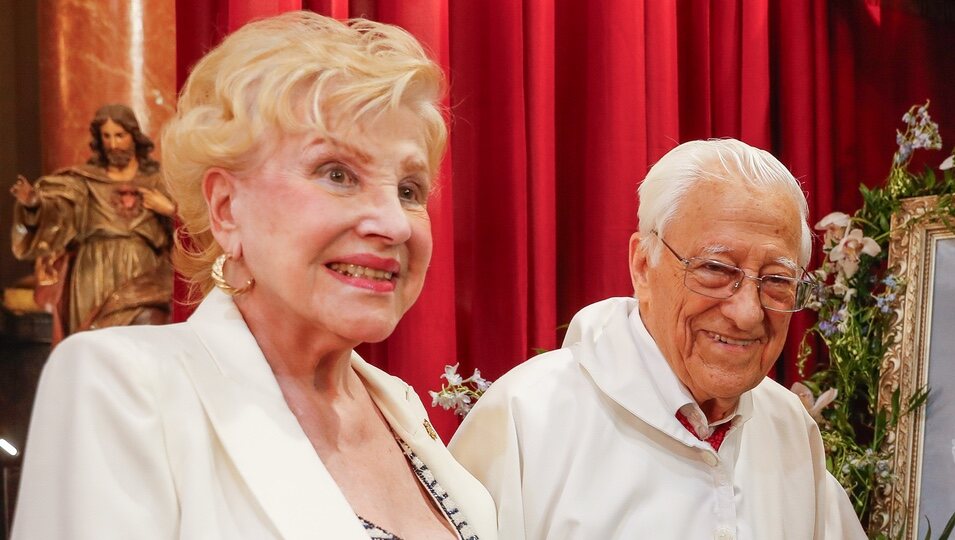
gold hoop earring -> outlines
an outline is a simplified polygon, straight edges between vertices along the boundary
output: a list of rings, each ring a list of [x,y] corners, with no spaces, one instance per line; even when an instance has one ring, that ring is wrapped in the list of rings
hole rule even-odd
[[[233,258],[231,254],[223,253],[215,260],[211,268],[210,276],[218,288],[230,296],[239,296],[249,291],[253,286],[255,282],[254,278],[250,278],[244,285],[238,288],[234,287],[227,282],[224,276],[223,270],[226,261]]]

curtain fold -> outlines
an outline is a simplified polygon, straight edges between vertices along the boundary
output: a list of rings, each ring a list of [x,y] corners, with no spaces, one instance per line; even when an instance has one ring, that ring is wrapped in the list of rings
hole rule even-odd
[[[773,55],[776,59],[774,104],[772,118],[775,128],[771,146],[797,179],[803,181],[809,204],[811,225],[834,210],[832,198],[835,187],[832,177],[831,128],[834,117],[829,98],[829,50],[826,31],[828,20],[825,0],[813,0],[812,2],[774,3],[773,19],[782,23],[775,27],[772,41]],[[777,365],[777,378],[788,383],[801,379],[796,361],[801,344],[799,339],[814,321],[812,312],[805,311],[793,315],[790,330],[790,337],[784,350],[785,361]],[[818,267],[820,251],[818,244],[814,248],[815,256],[810,268]],[[812,344],[817,348],[822,343],[811,339]],[[813,367],[811,358],[808,368]]]
[[[594,3],[565,0],[406,1],[388,0],[181,0],[177,2],[179,82],[197,59],[227,33],[252,18],[302,8],[339,18],[362,16],[404,27],[424,43],[448,74],[452,125],[449,152],[430,208],[435,242],[434,256],[422,297],[387,341],[359,348],[371,361],[413,384],[428,404],[427,390],[439,388],[444,365],[458,363],[466,376],[476,367],[492,380],[539,350],[555,347],[573,313],[594,300],[633,293],[627,268],[627,242],[636,225],[636,186],[651,164],[679,142],[697,138],[734,137],[772,152],[801,180],[809,198],[812,223],[833,210],[852,212],[859,206],[858,184],[880,185],[888,171],[900,116],[912,104],[930,98],[949,146],[955,133],[955,94],[944,74],[955,72],[955,38],[944,23],[875,0],[774,2],[769,0],[608,0]],[[786,385],[799,378],[796,363],[798,344],[812,314],[800,313],[794,319],[786,349],[774,375]],[[457,420],[443,411],[433,411],[434,424],[446,439],[453,431]]]
[[[557,252],[558,240],[555,234],[540,234],[540,231],[556,231],[557,212],[555,116],[556,112],[555,83],[555,13],[552,0],[529,0],[524,7],[523,16],[525,59],[526,98],[525,131],[527,154],[527,216],[529,233],[526,244],[528,256],[528,312],[527,339],[523,346],[533,349],[550,349],[556,347],[557,301],[554,293],[557,285]],[[471,356],[471,364],[480,365],[479,356]]]
[[[558,324],[565,325],[579,308],[607,296],[631,295],[633,291],[628,272],[628,241],[636,226],[636,182],[645,175],[647,168],[647,89],[645,25],[644,1],[587,3],[557,1],[556,69],[557,225],[555,231],[539,231],[539,234],[558,234],[557,281]]]

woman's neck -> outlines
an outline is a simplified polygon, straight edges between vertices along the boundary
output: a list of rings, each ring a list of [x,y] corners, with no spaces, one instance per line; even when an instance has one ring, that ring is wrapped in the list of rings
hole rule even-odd
[[[281,382],[295,383],[300,386],[308,386],[331,396],[342,394],[351,394],[356,381],[351,366],[352,348],[358,344],[347,342],[340,337],[306,324],[296,324],[295,318],[269,312],[268,308],[256,308],[252,298],[237,297],[236,304],[245,321],[277,379]]]

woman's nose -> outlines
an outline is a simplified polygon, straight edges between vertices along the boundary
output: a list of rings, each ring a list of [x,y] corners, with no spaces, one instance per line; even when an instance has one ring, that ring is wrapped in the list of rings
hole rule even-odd
[[[363,235],[377,236],[387,239],[389,243],[398,244],[403,243],[411,237],[411,226],[409,213],[398,196],[397,191],[393,186],[377,191],[369,199],[364,217],[359,224],[359,232]]]

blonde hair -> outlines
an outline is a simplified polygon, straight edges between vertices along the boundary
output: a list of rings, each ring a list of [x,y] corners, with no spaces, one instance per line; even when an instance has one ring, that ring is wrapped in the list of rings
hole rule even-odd
[[[444,76],[439,66],[429,58],[417,40],[401,28],[358,18],[344,22],[301,10],[250,23],[229,36],[195,65],[181,92],[176,115],[165,127],[162,137],[162,176],[177,205],[182,226],[176,235],[173,262],[179,272],[191,283],[193,293],[207,294],[214,285],[208,273],[213,262],[223,251],[211,234],[208,211],[201,185],[206,171],[215,166],[238,173],[256,167],[267,154],[273,134],[327,133],[330,114],[349,123],[402,106],[410,108],[421,120],[432,175],[437,172],[447,139],[447,130],[440,102],[445,90]]]

